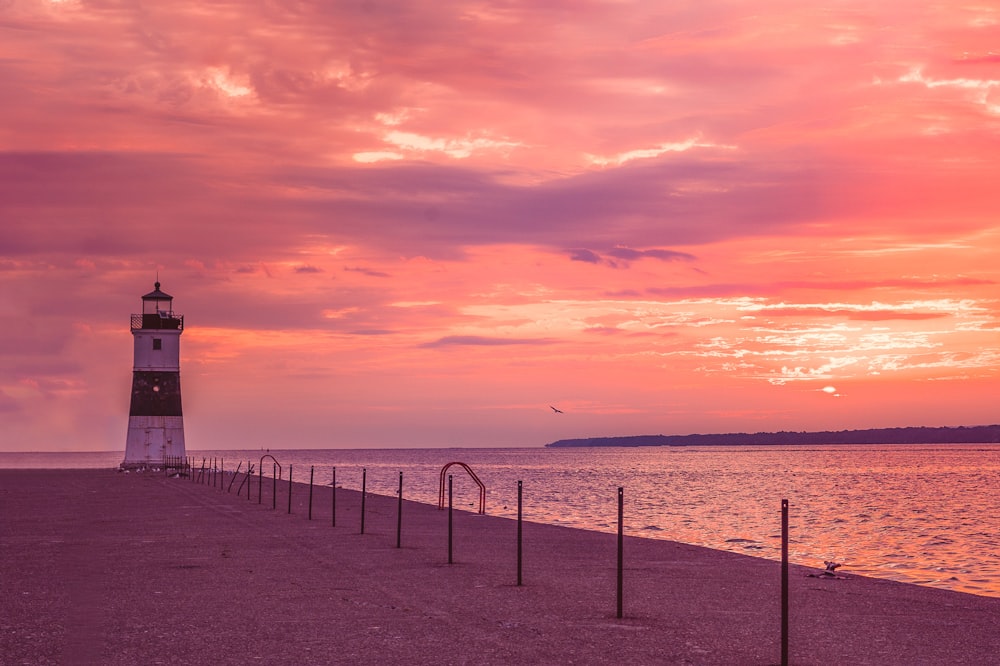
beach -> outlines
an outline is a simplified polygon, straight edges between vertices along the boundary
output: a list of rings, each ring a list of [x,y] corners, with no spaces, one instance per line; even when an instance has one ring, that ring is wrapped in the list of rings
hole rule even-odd
[[[526,522],[523,527],[522,585],[517,585],[517,521],[459,510],[453,513],[453,563],[448,563],[448,511],[404,500],[397,549],[397,498],[368,494],[361,534],[361,494],[354,490],[336,490],[336,526],[332,525],[331,487],[315,487],[310,521],[307,485],[294,484],[289,515],[287,483],[280,484],[273,508],[267,479],[260,504],[255,481],[249,499],[225,482],[212,486],[154,473],[125,474],[107,470],[0,470],[0,556],[3,562],[2,664],[395,664],[596,664],[618,662],[650,664],[774,664],[780,661],[780,564],[773,561],[666,541],[625,536],[622,618],[616,617],[617,538],[611,534]],[[1000,652],[1000,599],[844,574],[816,578],[817,570],[791,566],[789,652],[792,664],[991,664]]]

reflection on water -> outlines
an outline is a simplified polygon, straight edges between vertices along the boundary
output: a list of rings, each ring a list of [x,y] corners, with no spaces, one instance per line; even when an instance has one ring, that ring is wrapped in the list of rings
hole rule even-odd
[[[790,554],[793,562],[820,567],[825,559],[844,563],[841,571],[1000,597],[1000,500],[994,489],[1000,470],[1000,445],[871,445],[786,447],[673,447],[557,449],[462,449],[292,450],[271,452],[283,465],[294,464],[297,480],[307,481],[309,465],[316,466],[317,482],[329,483],[331,466],[336,466],[338,486],[360,489],[362,467],[366,468],[369,491],[393,496],[402,470],[405,498],[436,504],[441,466],[456,460],[468,463],[487,486],[487,514],[516,517],[516,480],[524,480],[524,519],[606,531],[617,530],[617,486],[625,487],[626,532],[631,535],[674,540],[775,559],[780,549],[780,499],[790,500]],[[453,468],[456,507],[476,510],[479,489],[459,468]],[[195,452],[199,463],[202,456],[226,458],[226,469],[234,469],[237,459],[259,461],[261,451]],[[12,466],[2,453],[0,466]]]

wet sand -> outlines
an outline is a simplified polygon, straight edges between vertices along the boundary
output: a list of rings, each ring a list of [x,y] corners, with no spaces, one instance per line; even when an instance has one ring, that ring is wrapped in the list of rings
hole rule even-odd
[[[396,548],[397,498],[367,496],[364,534],[360,533],[360,493],[338,488],[336,526],[331,525],[331,488],[315,488],[312,520],[307,520],[308,487],[296,483],[288,515],[287,483],[279,484],[276,511],[271,508],[271,484],[266,479],[260,505],[255,481],[251,500],[223,489],[153,474],[125,474],[101,470],[0,470],[0,549],[3,603],[0,607],[0,664],[603,664],[775,664],[780,662],[780,566],[777,562],[666,541],[626,537],[622,619],[616,618],[616,535],[524,522],[523,585],[517,586],[516,521],[455,511],[452,564],[448,563],[448,511],[404,501],[401,548]],[[792,566],[790,580],[790,664],[1000,664],[1000,600],[844,574],[834,579],[808,577],[814,570]]]

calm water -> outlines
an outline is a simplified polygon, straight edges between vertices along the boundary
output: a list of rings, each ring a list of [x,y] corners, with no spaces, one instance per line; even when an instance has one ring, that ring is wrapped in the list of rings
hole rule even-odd
[[[360,489],[362,469],[367,469],[368,491],[393,496],[402,470],[406,499],[437,503],[440,470],[447,462],[460,461],[469,464],[487,487],[487,514],[516,517],[517,480],[524,480],[524,519],[606,531],[617,531],[617,487],[625,488],[625,530],[630,535],[674,540],[776,559],[780,557],[780,499],[790,500],[790,551],[793,562],[822,567],[823,560],[842,562],[844,571],[1000,598],[1000,496],[994,491],[1000,471],[1000,446],[945,444],[781,447],[650,447],[646,448],[306,450],[270,451],[286,469],[293,464],[295,481],[307,481],[310,466],[316,466],[316,484],[330,484],[332,466],[337,466],[337,486]],[[121,461],[122,452],[95,454],[0,454],[0,467],[114,467]],[[476,509],[479,490],[460,467],[453,467],[456,507]],[[240,460],[258,463],[263,451],[190,451],[199,465],[202,458],[222,458],[230,471]],[[265,476],[273,471],[269,459],[264,466]]]

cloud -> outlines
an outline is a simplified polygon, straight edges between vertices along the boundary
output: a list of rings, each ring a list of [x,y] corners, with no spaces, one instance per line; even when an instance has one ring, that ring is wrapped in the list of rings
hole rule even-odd
[[[371,277],[387,278],[392,276],[390,274],[382,271],[361,267],[345,266],[343,270],[348,272],[352,272],[362,274]]]
[[[437,340],[420,345],[425,348],[437,348],[455,346],[508,346],[531,345],[545,345],[552,344],[552,340],[540,339],[529,339],[503,338],[469,335],[456,335],[452,336],[446,336]]]
[[[11,414],[20,411],[20,408],[16,400],[12,397],[6,394],[4,391],[0,390],[0,413],[6,413]]]
[[[646,258],[652,258],[667,262],[676,261],[691,261],[695,259],[694,255],[684,252],[661,249],[638,250],[618,246],[601,252],[583,248],[577,248],[569,251],[571,261],[579,261],[587,263],[608,265],[614,268],[621,268],[628,267],[629,263],[635,261]]]
[[[346,443],[407,441],[436,444],[457,425],[454,413],[441,426],[426,421],[440,395],[484,406],[463,430],[520,443],[546,437],[519,419],[485,423],[482,412],[557,395],[620,418],[592,422],[606,431],[716,427],[715,417],[861,427],[918,413],[943,420],[995,413],[998,311],[996,156],[1000,148],[993,7],[909,2],[762,3],[739,1],[477,4],[456,0],[427,4],[123,2],[5,3],[0,71],[0,317],[0,410],[16,401],[19,426],[4,438],[105,448],[127,401],[131,342],[126,319],[158,274],[189,323],[182,346],[193,414],[241,446],[269,428],[328,447],[331,420]],[[824,410],[785,387],[809,381],[878,397],[871,415]],[[921,393],[931,380],[946,378],[950,391]],[[375,406],[399,421],[370,417]]]
[[[582,249],[575,249],[570,251],[570,259],[573,261],[578,261],[595,264],[601,263],[602,259],[600,255],[588,249],[580,248]]]

